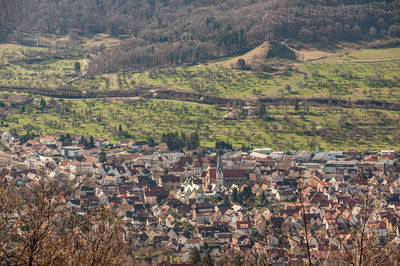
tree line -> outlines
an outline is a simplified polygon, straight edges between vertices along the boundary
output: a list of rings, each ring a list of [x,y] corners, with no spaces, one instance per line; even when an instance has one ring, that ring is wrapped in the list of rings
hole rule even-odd
[[[98,33],[107,33],[123,39],[120,45],[106,50],[104,54],[93,61],[89,68],[89,72],[94,73],[127,69],[140,69],[189,63],[232,54],[251,48],[267,40],[281,41],[287,39],[294,39],[309,43],[314,42],[330,43],[345,40],[349,41],[390,36],[400,36],[399,1],[384,1],[310,0],[304,1],[278,0],[262,1],[220,0],[216,1],[204,0],[195,1],[185,0],[159,0],[135,1],[121,0],[114,1],[98,0],[65,0],[55,1],[45,0],[19,1],[3,0],[0,5],[5,7],[0,14],[0,21],[8,32],[26,32],[39,35],[44,34],[91,36]]]
[[[168,149],[172,151],[176,150],[180,150],[184,148],[188,149],[189,150],[193,150],[200,146],[200,141],[197,132],[191,133],[187,135],[186,133],[182,132],[180,134],[177,132],[169,132],[167,133],[163,133],[162,135],[161,142],[166,143],[168,147]]]

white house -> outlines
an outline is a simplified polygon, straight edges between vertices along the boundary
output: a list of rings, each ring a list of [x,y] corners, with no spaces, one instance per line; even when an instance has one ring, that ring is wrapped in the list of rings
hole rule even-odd
[[[9,131],[5,131],[2,135],[2,137],[1,137],[3,140],[8,141],[13,137]]]
[[[61,148],[61,156],[63,156],[72,159],[78,158],[83,156],[83,152],[82,148],[75,146],[66,146]]]
[[[109,145],[109,141],[106,139],[97,138],[95,141],[95,146],[101,149],[102,148],[104,148],[108,146]]]

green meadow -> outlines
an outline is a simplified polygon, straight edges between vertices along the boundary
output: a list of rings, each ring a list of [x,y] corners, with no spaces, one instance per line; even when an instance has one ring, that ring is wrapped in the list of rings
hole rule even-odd
[[[266,117],[260,118],[254,116],[236,120],[227,120],[221,123],[200,135],[209,146],[217,140],[223,140],[235,144],[238,148],[242,145],[257,147],[270,147],[281,150],[308,149],[319,147],[326,150],[355,148],[359,149],[378,150],[384,148],[400,149],[400,115],[394,111],[356,109],[315,107],[306,108],[306,112],[301,108],[296,113],[293,107],[278,106],[269,108]]]
[[[116,101],[95,99],[89,100],[46,99],[46,107],[41,109],[38,95],[35,100],[25,106],[24,111],[19,107],[6,110],[3,130],[15,128],[21,135],[29,131],[41,134],[61,132],[108,138],[114,142],[128,137],[135,140],[143,140],[150,136],[158,139],[164,133],[170,131],[192,132],[197,129],[203,145],[211,147],[219,140],[228,141],[238,148],[242,146],[267,147],[284,150],[306,148],[341,149],[354,148],[363,149],[400,148],[400,117],[398,112],[368,109],[300,106],[299,110],[295,111],[293,106],[266,106],[266,115],[260,117],[238,109],[234,119],[221,121],[214,126],[208,127],[228,112],[206,105],[166,100]],[[17,57],[27,53],[33,48],[9,44],[0,46],[0,85],[40,88],[54,88],[62,86],[68,86],[84,90],[138,89],[149,85],[167,87],[173,90],[183,90],[229,97],[254,98],[261,96],[292,96],[300,97],[330,96],[346,98],[373,98],[391,101],[399,101],[400,94],[400,48],[364,49],[354,51],[312,62],[296,63],[289,69],[280,69],[270,72],[259,72],[226,68],[214,65],[204,65],[185,67],[174,67],[143,72],[134,71],[78,77],[73,69],[75,62],[80,62],[82,68],[85,68],[84,59],[78,56],[70,58],[58,58],[10,63],[6,60],[12,54]],[[11,106],[6,99],[0,99],[1,103],[7,106]],[[123,130],[123,135],[118,129],[120,124]]]
[[[173,101],[156,100],[124,102],[118,102],[103,100],[62,100],[46,99],[46,106],[43,110],[40,105],[40,99],[38,98],[31,103],[25,106],[24,112],[16,112],[7,116],[4,123],[9,126],[0,128],[0,130],[8,130],[14,127],[21,135],[28,131],[39,134],[44,134],[60,132],[68,132],[87,136],[104,137],[116,141],[125,138],[117,132],[120,124],[124,131],[131,139],[142,140],[151,136],[155,138],[161,137],[162,133],[170,131],[178,131],[189,132],[206,125],[210,124],[225,114],[225,111],[217,111],[211,106]]]
[[[13,127],[20,134],[31,132],[42,134],[61,132],[68,132],[82,135],[108,138],[113,142],[123,139],[144,140],[151,136],[159,140],[161,135],[169,131],[188,132],[198,130],[202,145],[210,147],[214,146],[216,141],[222,140],[232,143],[234,147],[250,146],[255,147],[270,147],[281,150],[308,149],[319,147],[326,150],[356,148],[361,149],[376,150],[386,148],[400,148],[400,116],[398,112],[379,110],[352,109],[331,107],[300,107],[297,111],[291,106],[266,106],[266,115],[260,116],[238,109],[234,117],[228,120],[223,120],[213,126],[211,125],[228,111],[215,110],[213,106],[165,100],[157,100],[118,102],[105,100],[62,100],[46,99],[46,107],[42,110],[39,97],[37,98],[25,107],[24,113],[20,111],[9,114],[6,118],[4,126],[0,130],[9,130]],[[120,124],[123,130],[123,135],[118,130]]]

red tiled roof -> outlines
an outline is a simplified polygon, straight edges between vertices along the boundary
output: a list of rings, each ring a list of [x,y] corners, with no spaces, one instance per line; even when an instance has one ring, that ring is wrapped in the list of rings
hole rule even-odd
[[[224,178],[236,178],[245,177],[245,170],[241,169],[225,169],[224,171],[223,169],[223,174]]]
[[[211,184],[212,183],[217,183],[216,176],[216,169],[209,169],[209,175]]]

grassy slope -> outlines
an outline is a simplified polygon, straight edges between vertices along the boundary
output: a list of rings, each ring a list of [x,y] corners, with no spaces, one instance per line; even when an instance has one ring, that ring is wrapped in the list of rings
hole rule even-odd
[[[366,149],[400,148],[400,132],[399,113],[390,111],[334,108],[320,108],[314,107],[304,110],[301,106],[299,111],[295,112],[293,106],[283,107],[267,107],[268,119],[251,116],[225,120],[210,128],[205,127],[224,115],[225,111],[217,111],[211,106],[162,100],[150,100],[142,102],[114,102],[103,100],[78,100],[52,101],[47,99],[48,108],[43,113],[39,109],[39,98],[25,108],[25,114],[16,113],[8,115],[7,120],[8,127],[1,127],[0,131],[15,127],[22,134],[29,129],[34,132],[41,133],[70,132],[87,136],[106,137],[114,141],[122,138],[116,135],[119,124],[136,140],[142,140],[152,136],[158,139],[162,133],[169,131],[180,131],[189,132],[197,128],[202,128],[200,135],[203,145],[213,147],[217,139],[231,142],[237,147],[244,145],[258,147],[270,147],[281,150],[307,148],[317,145],[326,150],[351,148]],[[17,124],[15,118],[19,119]],[[315,141],[314,145],[310,144]]]
[[[225,112],[214,110],[211,106],[188,103],[183,103],[174,101],[152,100],[144,102],[133,102],[127,103],[102,100],[76,100],[54,101],[47,99],[47,104],[48,108],[42,112],[39,108],[39,99],[38,99],[25,108],[25,113],[10,114],[7,118],[9,128],[6,127],[0,128],[0,130],[6,130],[10,128],[17,128],[22,135],[30,126],[33,132],[42,133],[69,132],[88,136],[105,137],[109,138],[115,141],[120,138],[115,134],[117,128],[121,124],[124,130],[135,137],[135,139],[145,139],[149,136],[160,137],[162,133],[169,131],[181,131],[188,132],[194,130],[197,124],[201,126],[210,124],[219,118],[223,116]],[[14,119],[19,118],[18,124]]]
[[[271,147],[282,150],[303,148],[310,149],[309,143],[315,140],[315,144],[326,150],[335,149],[345,149],[349,148],[366,149],[393,148],[400,149],[400,140],[395,136],[399,136],[399,113],[387,111],[335,108],[312,108],[307,112],[294,112],[293,107],[285,108],[278,108],[272,107],[269,111],[269,117],[274,120],[270,120],[249,118],[238,121],[226,121],[222,124],[218,125],[202,135],[208,139],[208,143],[210,144],[217,139],[227,140],[239,146],[243,144],[259,147]]]
[[[400,61],[377,61],[400,57],[400,48],[358,50],[341,56],[331,57],[316,62],[300,63],[296,66],[304,73],[282,70],[272,73],[259,73],[229,69],[211,64],[193,67],[180,67],[140,73],[126,73],[108,74],[80,80],[72,85],[81,89],[100,88],[105,89],[130,88],[148,84],[170,86],[185,90],[191,90],[230,96],[252,96],[254,92],[269,95],[327,96],[332,95],[348,98],[368,98],[372,97],[398,101],[400,97],[398,78],[400,75]],[[290,107],[284,109],[272,107],[268,109],[270,120],[250,118],[225,121],[212,128],[200,132],[203,144],[213,146],[215,140],[228,140],[238,147],[242,145],[265,146],[281,149],[309,148],[309,142],[315,140],[317,145],[326,149],[365,148],[400,148],[399,117],[395,112],[354,109],[335,109],[311,108],[306,112],[296,112]],[[150,135],[157,137],[168,130],[175,131],[192,131],[199,122],[201,127],[211,124],[225,113],[209,106],[156,100],[138,103],[120,103],[96,100],[58,102],[58,106],[41,113],[34,104],[23,114],[8,114],[8,120],[19,117],[19,123],[6,122],[11,126],[24,132],[24,125],[30,124],[34,126],[37,132],[69,132],[110,138],[115,141],[119,138],[113,132],[119,124],[136,139],[143,139]],[[67,69],[73,66],[75,60],[49,60],[33,65],[26,64],[18,65],[14,64],[0,70],[0,84],[55,86],[73,72]],[[1,45],[0,50],[18,50],[24,47],[10,45]],[[378,81],[372,82],[377,76],[390,81],[388,85]],[[303,78],[307,72],[307,80],[295,87]],[[377,62],[353,62],[360,60],[374,60]],[[289,92],[285,90],[286,85],[293,87]]]
[[[271,73],[259,73],[230,69],[222,67],[235,58],[205,66],[171,68],[131,75],[127,73],[122,79],[130,85],[132,81],[136,84],[149,84],[169,86],[181,89],[231,96],[252,96],[255,92],[270,96],[288,95],[309,96],[341,96],[347,98],[379,98],[389,100],[399,99],[400,95],[400,81],[396,78],[400,77],[400,60],[386,61],[387,59],[400,58],[400,48],[389,48],[385,49],[374,49],[356,50],[346,55],[327,58],[319,61],[294,64],[296,71],[281,70]],[[258,50],[250,52],[244,56],[250,57],[262,53]],[[370,82],[378,77],[381,81]],[[288,84],[291,88],[290,92],[286,90]],[[366,62],[359,60],[374,60]],[[316,51],[311,51],[314,55]]]
[[[382,60],[400,58],[400,48],[388,48],[384,49],[368,49],[358,50],[339,56],[334,56],[321,52],[320,55],[330,55],[331,57],[314,62],[300,63],[294,63],[294,70],[280,70],[270,73],[259,73],[225,68],[239,57],[200,66],[171,68],[141,73],[115,73],[83,78],[73,82],[71,86],[84,90],[99,89],[128,89],[144,85],[157,85],[174,87],[178,89],[230,96],[248,97],[261,94],[267,96],[291,95],[306,96],[326,96],[330,95],[348,98],[380,98],[389,100],[398,99],[400,95],[399,89],[400,85],[400,60],[378,62]],[[14,64],[0,68],[0,85],[13,86],[56,87],[68,80],[75,71],[71,69],[76,61],[80,61],[83,68],[83,60],[59,59],[61,60],[46,60],[39,63],[30,64],[26,63]],[[264,56],[268,49],[267,42],[242,56],[250,62]],[[16,51],[29,48],[11,44],[9,45],[0,45],[0,59],[4,61],[1,51]],[[317,51],[313,50],[307,51],[302,50],[301,53],[306,55],[310,53],[314,56]],[[376,60],[373,62],[363,62],[359,60]],[[375,80],[379,75],[383,82]],[[291,90],[285,90],[289,84]]]

